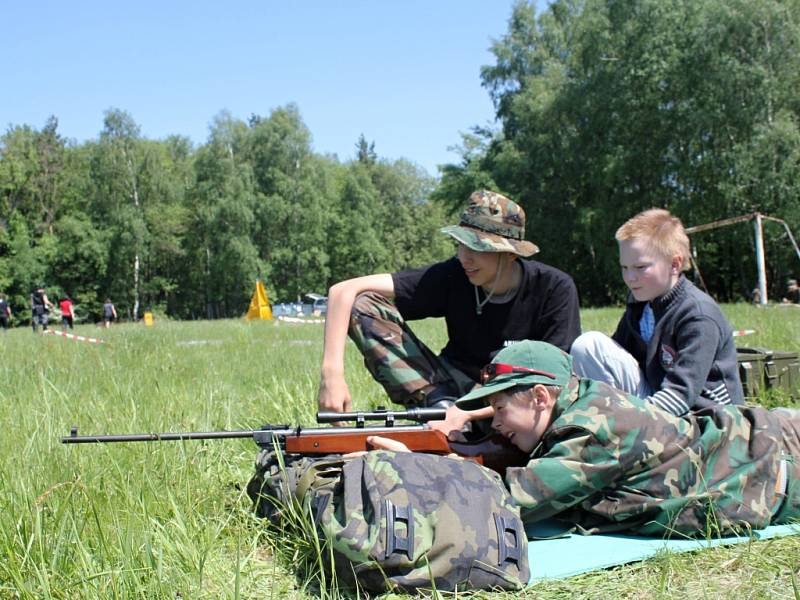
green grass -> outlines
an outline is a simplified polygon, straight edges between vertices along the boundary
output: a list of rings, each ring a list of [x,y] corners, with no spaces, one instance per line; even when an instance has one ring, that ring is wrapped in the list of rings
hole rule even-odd
[[[34,336],[29,329],[15,329],[0,339],[0,598],[306,598],[330,595],[295,576],[294,568],[311,542],[280,537],[252,516],[245,488],[257,450],[249,440],[63,446],[59,439],[77,424],[80,434],[254,428],[266,422],[312,424],[322,338],[322,326],[229,321],[174,323],[160,320],[153,328],[124,324],[108,331],[83,325],[75,333],[103,337],[109,345],[96,346],[52,336]],[[565,580],[537,584],[522,594],[474,594],[477,598],[601,597],[654,598],[692,596],[714,597],[799,598],[800,538],[789,538],[679,555],[664,554],[646,562]],[[739,344],[800,351],[800,310],[732,305],[724,308],[735,328],[757,329],[757,333],[739,340]],[[347,374],[357,409],[386,403],[379,386],[372,381],[352,347],[347,354]],[[584,328],[611,332],[622,309],[584,310]],[[426,321],[415,327],[425,342],[438,349],[445,339],[441,321]]]

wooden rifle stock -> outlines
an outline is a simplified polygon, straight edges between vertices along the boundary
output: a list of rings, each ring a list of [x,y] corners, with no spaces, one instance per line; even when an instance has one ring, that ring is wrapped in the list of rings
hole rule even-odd
[[[367,441],[370,436],[377,436],[401,442],[413,452],[421,452],[445,455],[452,453],[479,463],[505,476],[505,468],[523,466],[528,462],[528,456],[502,436],[495,434],[470,442],[451,442],[442,432],[423,425],[382,427],[378,426],[295,430],[283,436],[283,447],[288,454],[312,455],[343,454],[374,449]]]
[[[378,436],[394,440],[405,444],[411,451],[444,454],[448,454],[452,452],[447,439],[440,431],[430,429],[416,428],[412,430],[407,430],[394,428],[368,427],[355,431],[351,430],[339,433],[332,427],[332,433],[316,434],[301,431],[296,435],[290,435],[284,439],[286,452],[305,455],[347,453],[372,449],[366,439],[371,436]]]

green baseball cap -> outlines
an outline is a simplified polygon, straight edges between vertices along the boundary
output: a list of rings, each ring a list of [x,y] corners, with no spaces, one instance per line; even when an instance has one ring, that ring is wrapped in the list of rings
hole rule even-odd
[[[480,252],[507,252],[527,257],[539,251],[538,247],[531,242],[524,240],[525,226],[525,212],[519,205],[499,193],[485,190],[472,192],[467,206],[461,215],[459,225],[444,227],[441,231],[473,250]]]
[[[464,410],[473,410],[486,406],[488,396],[500,391],[520,385],[533,385],[538,383],[546,385],[563,387],[568,384],[573,373],[573,362],[571,356],[552,344],[540,341],[525,340],[513,344],[501,350],[484,370],[490,375],[488,381],[457,400],[456,406]]]

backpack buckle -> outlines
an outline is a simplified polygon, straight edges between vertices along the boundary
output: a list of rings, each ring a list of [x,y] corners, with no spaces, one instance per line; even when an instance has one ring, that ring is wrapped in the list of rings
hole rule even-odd
[[[501,565],[507,561],[512,562],[519,566],[521,557],[520,536],[515,521],[494,513],[493,515],[497,531],[498,545],[498,565]],[[507,543],[507,534],[513,535],[513,546],[509,547]]]
[[[386,523],[386,543],[384,559],[388,559],[393,553],[404,552],[410,561],[413,555],[414,539],[414,526],[413,511],[410,505],[404,508],[398,507],[390,501],[385,499],[384,504]],[[406,537],[397,536],[394,525],[398,522],[404,523],[406,527]]]

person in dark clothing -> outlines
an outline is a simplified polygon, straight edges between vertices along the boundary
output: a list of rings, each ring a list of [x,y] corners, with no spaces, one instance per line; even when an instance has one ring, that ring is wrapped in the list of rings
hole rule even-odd
[[[796,279],[789,279],[787,282],[787,289],[785,297],[783,299],[783,303],[800,304],[800,288]]]
[[[525,339],[544,340],[566,350],[580,333],[578,293],[570,276],[556,269],[528,258],[539,250],[533,243],[524,240],[525,212],[516,203],[493,191],[473,192],[458,224],[441,230],[458,242],[456,257],[419,269],[361,277],[337,283],[330,288],[318,402],[321,410],[341,412],[351,409],[350,393],[344,378],[344,351],[347,332],[365,358],[366,366],[394,402],[407,406],[451,406],[455,398],[472,389],[480,380],[480,368],[500,349]],[[431,317],[445,318],[448,336],[447,344],[437,355],[416,337],[406,322]],[[453,422],[451,430],[459,430],[464,423]],[[447,414],[466,413],[455,408]]]
[[[690,268],[689,242],[681,222],[666,210],[650,209],[629,220],[617,232],[623,278],[630,291],[626,310],[611,339],[598,332],[587,332],[577,339],[571,349],[578,375],[606,383],[642,398],[677,416],[683,416],[692,411],[744,402],[731,327],[715,301],[685,278],[682,272]]]
[[[10,320],[12,313],[10,306],[7,301],[5,294],[0,294],[0,326],[2,326],[4,332],[7,332]]]
[[[48,315],[49,311],[54,305],[48,298],[45,292],[44,285],[39,285],[35,291],[31,294],[32,318],[32,328],[34,333],[37,332],[37,327],[41,324],[43,332],[47,330],[49,319]]]
[[[117,319],[117,313],[115,308],[111,300],[107,298],[103,305],[103,322],[105,328],[109,328],[112,321]]]

